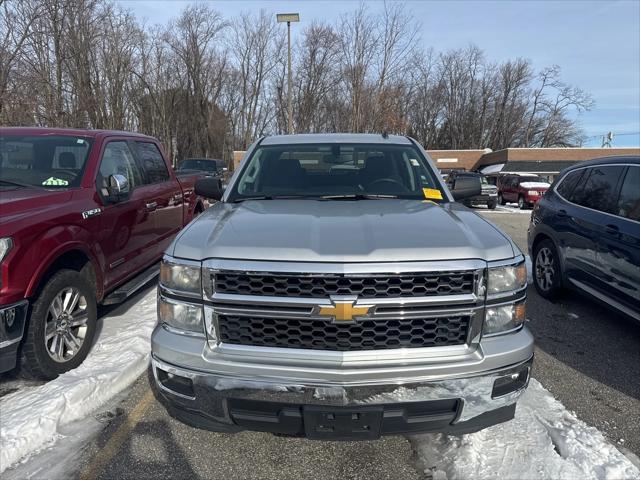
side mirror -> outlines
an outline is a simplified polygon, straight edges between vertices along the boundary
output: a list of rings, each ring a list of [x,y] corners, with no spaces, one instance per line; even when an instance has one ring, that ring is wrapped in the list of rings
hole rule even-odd
[[[107,190],[109,194],[108,200],[112,202],[116,202],[120,200],[130,192],[130,189],[128,179],[124,176],[120,174],[113,174],[108,177],[108,186]]]
[[[220,179],[215,177],[207,177],[196,180],[194,189],[196,194],[203,197],[215,200],[220,200],[224,192]]]
[[[482,191],[481,181],[480,177],[470,176],[458,176],[455,180],[451,193],[456,201],[475,196],[480,195]]]

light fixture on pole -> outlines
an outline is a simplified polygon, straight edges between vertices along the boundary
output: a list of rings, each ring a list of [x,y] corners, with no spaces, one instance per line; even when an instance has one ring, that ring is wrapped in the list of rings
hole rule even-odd
[[[287,99],[288,121],[288,134],[293,134],[292,103],[292,98],[291,94],[292,90],[291,55],[291,37],[290,30],[291,22],[299,22],[299,13],[285,13],[276,15],[278,24],[279,23],[287,22],[288,50],[288,78]]]

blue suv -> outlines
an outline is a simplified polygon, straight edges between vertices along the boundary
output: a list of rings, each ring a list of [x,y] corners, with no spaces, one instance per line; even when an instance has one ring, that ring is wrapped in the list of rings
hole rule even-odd
[[[532,259],[535,287],[539,294],[550,300],[556,299],[564,287],[574,288],[640,322],[640,157],[608,157],[581,163],[564,170],[534,209],[528,231],[528,247]]]

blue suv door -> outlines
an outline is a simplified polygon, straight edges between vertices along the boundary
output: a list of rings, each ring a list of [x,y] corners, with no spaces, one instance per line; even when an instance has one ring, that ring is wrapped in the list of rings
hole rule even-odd
[[[561,254],[565,261],[564,266],[567,278],[584,289],[590,287],[600,291],[605,291],[609,288],[602,273],[602,269],[597,253],[604,227],[608,224],[616,202],[619,183],[626,166],[595,166],[584,169],[577,185],[556,212],[555,228],[558,233]]]
[[[599,229],[597,257],[600,268],[600,280],[605,285],[607,293],[611,296],[613,300],[619,303],[618,307],[626,311],[631,316],[640,319],[640,165],[636,166],[632,165],[625,168],[622,178],[619,195],[613,205],[611,215],[607,215],[605,222]]]

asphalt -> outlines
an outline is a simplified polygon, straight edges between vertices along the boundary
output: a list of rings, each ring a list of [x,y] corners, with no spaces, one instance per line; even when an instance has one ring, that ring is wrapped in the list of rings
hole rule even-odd
[[[406,479],[423,478],[410,444],[404,437],[388,437],[372,442],[321,442],[272,436],[268,434],[247,432],[232,435],[220,434],[190,428],[172,419],[150,395],[148,375],[142,375],[122,400],[113,403],[94,416],[105,426],[79,449],[75,462],[66,468],[67,478],[134,479],[232,478],[249,479],[335,479]],[[581,419],[602,431],[609,440],[623,451],[640,454],[640,326],[575,293],[568,293],[555,304],[540,298],[531,286],[528,293],[528,324],[536,339],[536,356],[533,374],[552,394]],[[491,212],[484,210],[482,214],[499,226],[526,252],[526,229],[529,217],[520,213]]]

